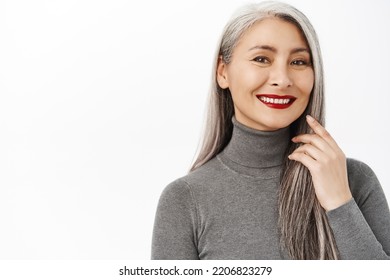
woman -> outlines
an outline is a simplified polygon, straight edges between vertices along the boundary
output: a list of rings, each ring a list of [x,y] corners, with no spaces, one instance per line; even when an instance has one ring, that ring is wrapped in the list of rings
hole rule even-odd
[[[321,56],[318,42],[314,29],[303,14],[289,5],[275,2],[247,6],[235,14],[224,30],[215,60],[208,115],[203,142],[199,154],[188,175],[176,180],[166,187],[161,196],[156,215],[152,246],[152,259],[388,259],[390,252],[390,213],[383,191],[373,171],[366,164],[351,159],[347,160],[335,141],[324,128],[323,91],[323,74]]]

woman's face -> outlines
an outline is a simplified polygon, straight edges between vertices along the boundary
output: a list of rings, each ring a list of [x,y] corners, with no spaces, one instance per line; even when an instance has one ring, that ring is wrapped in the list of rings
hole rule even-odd
[[[220,58],[217,70],[217,81],[221,88],[229,88],[232,95],[237,121],[247,126],[258,130],[269,131],[276,130],[288,126],[302,114],[307,106],[314,83],[314,72],[312,67],[309,48],[298,28],[291,23],[275,18],[267,18],[257,23],[245,32],[233,51],[230,63],[226,64]]]

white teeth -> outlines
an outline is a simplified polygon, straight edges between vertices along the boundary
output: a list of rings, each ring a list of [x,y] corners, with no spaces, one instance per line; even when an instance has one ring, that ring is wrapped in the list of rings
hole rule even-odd
[[[288,104],[290,101],[290,99],[271,98],[265,97],[266,96],[261,96],[260,99],[262,101],[265,103],[278,104]]]

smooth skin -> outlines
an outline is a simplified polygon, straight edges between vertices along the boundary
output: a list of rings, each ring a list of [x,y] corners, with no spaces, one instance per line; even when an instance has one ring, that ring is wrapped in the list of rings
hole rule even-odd
[[[217,80],[220,88],[229,88],[232,96],[237,121],[249,127],[264,131],[273,131],[288,126],[302,114],[307,106],[314,83],[314,73],[311,63],[311,58],[309,48],[299,30],[293,24],[274,18],[267,18],[255,24],[244,33],[233,51],[231,61],[227,64],[220,57],[217,69]],[[293,95],[297,100],[288,108],[276,110],[265,105],[257,98],[257,94]]]
[[[264,131],[274,131],[288,126],[302,115],[307,106],[314,83],[314,76],[309,49],[299,29],[291,23],[275,18],[268,18],[257,23],[247,30],[234,49],[230,63],[226,64],[220,56],[217,68],[217,80],[220,88],[229,88],[232,95],[237,121],[251,128]],[[294,142],[303,144],[290,155],[288,159],[300,162],[310,170],[316,195],[323,208],[328,212],[348,202],[352,197],[348,183],[346,157],[330,134],[313,117],[307,116],[307,122],[314,132],[313,134],[298,135],[291,140]],[[298,99],[287,109],[276,109],[270,108],[257,99],[256,94],[267,94],[292,95]]]

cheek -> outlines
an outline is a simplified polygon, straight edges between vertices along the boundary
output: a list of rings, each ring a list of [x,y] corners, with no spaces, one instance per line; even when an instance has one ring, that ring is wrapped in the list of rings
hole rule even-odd
[[[234,94],[245,94],[252,93],[258,88],[263,85],[266,80],[267,74],[261,69],[254,67],[251,65],[237,65],[236,63],[235,67],[231,67],[228,72],[229,78],[229,87],[233,95]]]
[[[296,84],[302,94],[308,97],[309,97],[312,90],[314,86],[314,75],[313,71],[311,71],[307,73],[303,73],[297,77]]]

